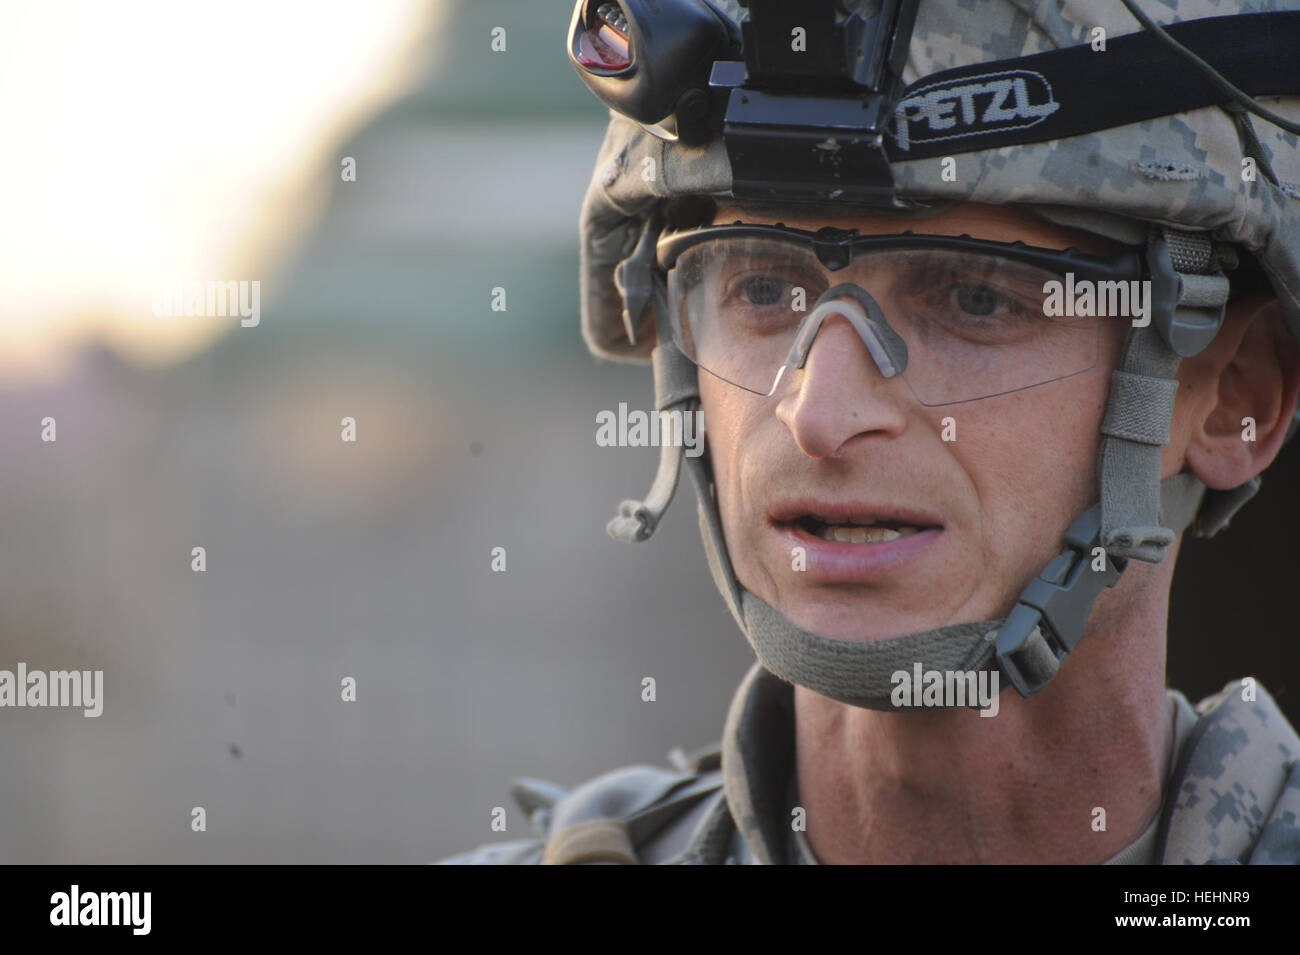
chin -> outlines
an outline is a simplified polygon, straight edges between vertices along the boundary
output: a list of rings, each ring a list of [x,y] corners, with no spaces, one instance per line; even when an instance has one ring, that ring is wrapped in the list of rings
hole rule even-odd
[[[937,612],[934,606],[903,608],[889,608],[889,599],[878,594],[859,593],[852,595],[828,595],[821,600],[808,594],[773,605],[784,616],[801,629],[829,639],[859,642],[878,640],[932,629],[959,621]]]

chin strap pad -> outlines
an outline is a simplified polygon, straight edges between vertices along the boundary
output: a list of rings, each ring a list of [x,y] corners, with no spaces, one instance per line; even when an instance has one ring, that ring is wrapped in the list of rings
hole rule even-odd
[[[1023,697],[1042,691],[1082,636],[1089,614],[1101,590],[1117,583],[1127,563],[1099,549],[1100,507],[1094,505],[1067,529],[1066,546],[1024,590],[1005,619],[955,624],[926,631],[873,640],[842,640],[825,638],[799,628],[758,597],[740,586],[731,568],[711,487],[706,484],[700,495],[701,529],[714,578],[763,667],[778,677],[844,703],[881,711],[910,712],[914,709],[894,705],[895,673],[910,672],[918,663],[926,670],[962,672],[1000,671]],[[1179,473],[1160,482],[1161,517],[1174,534],[1184,529],[1196,515],[1206,488],[1192,473]],[[687,465],[692,474],[708,475],[698,458]]]

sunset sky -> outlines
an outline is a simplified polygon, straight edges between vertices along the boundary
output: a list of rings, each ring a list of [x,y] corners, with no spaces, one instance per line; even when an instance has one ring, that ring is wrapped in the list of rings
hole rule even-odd
[[[140,0],[36,4],[5,0],[0,38],[0,125],[5,131],[0,187],[0,379],[49,375],[74,346],[98,335],[135,361],[165,361],[187,354],[227,328],[228,319],[155,316],[150,306],[157,285],[189,281],[261,279],[317,213],[339,165],[335,150],[356,123],[403,89],[417,66],[408,55],[441,19],[441,3],[416,0],[379,0],[333,7],[303,0]]]

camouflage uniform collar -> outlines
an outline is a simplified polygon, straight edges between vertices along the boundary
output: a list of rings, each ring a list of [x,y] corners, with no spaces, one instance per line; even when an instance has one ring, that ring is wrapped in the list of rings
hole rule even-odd
[[[726,800],[746,852],[758,864],[818,864],[804,833],[795,833],[789,825],[790,811],[796,799],[793,688],[755,663],[744,677],[731,703],[724,728],[721,759]],[[1170,688],[1174,740],[1165,794],[1160,810],[1134,841],[1104,863],[1109,865],[1156,864],[1161,860],[1161,838],[1168,826],[1169,811],[1177,794],[1170,788],[1190,756],[1189,744],[1198,725],[1198,713],[1182,693]],[[1222,702],[1222,695],[1200,704],[1203,713]]]
[[[1199,702],[1195,709],[1199,717],[1176,763],[1168,812],[1163,814],[1158,850],[1161,864],[1298,864],[1300,856],[1300,739],[1269,693],[1252,678],[1230,681],[1220,692]]]
[[[1163,808],[1157,811],[1141,834],[1131,843],[1102,864],[1108,865],[1156,865],[1157,839],[1163,812]],[[805,832],[797,831],[792,828],[789,835],[789,854],[796,865],[821,865],[812,849]],[[790,806],[796,805],[797,791],[792,778]],[[1190,704],[1186,704],[1188,712],[1192,712]],[[1192,724],[1196,718],[1193,712]]]
[[[1107,865],[1152,865],[1157,863],[1158,838],[1162,821],[1172,796],[1169,786],[1184,748],[1198,717],[1191,704],[1181,692],[1171,689],[1167,693],[1172,715],[1172,749],[1168,774],[1165,781],[1161,805],[1140,835],[1131,843],[1103,863]],[[805,834],[792,828],[789,835],[789,855],[796,864],[820,865]],[[787,800],[790,808],[797,804],[797,782],[792,772]]]
[[[789,830],[785,788],[794,768],[794,725],[793,688],[755,663],[743,679],[731,703],[724,727],[722,743],[722,765],[724,788],[731,816],[753,862],[760,864],[787,864],[792,861],[788,856],[786,834]]]

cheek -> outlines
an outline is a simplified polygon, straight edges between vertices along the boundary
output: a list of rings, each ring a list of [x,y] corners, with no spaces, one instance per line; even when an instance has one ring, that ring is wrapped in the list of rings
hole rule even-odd
[[[705,372],[699,372],[699,387],[711,466],[725,533],[730,543],[748,525],[741,517],[745,495],[742,479],[747,459],[756,454],[761,440],[761,424],[764,413],[771,418],[771,410],[764,399],[753,396],[719,380]]]
[[[1062,547],[1061,535],[1070,522],[1098,499],[1096,463],[1111,364],[1103,360],[1096,369],[1079,376],[972,405],[965,427],[951,451],[976,487],[987,560],[1005,565],[1015,579],[1035,572]]]
[[[914,425],[941,435],[945,416],[954,419],[957,440],[921,448],[916,435],[900,435],[895,446],[921,474],[916,485],[950,497],[943,505],[956,516],[958,566],[953,566],[954,581],[973,566],[979,568],[981,598],[992,607],[1015,593],[1061,549],[1063,532],[1070,522],[1097,499],[1096,458],[1110,373],[1121,338],[1105,337],[1098,366],[1089,372],[1023,392],[919,413]],[[787,459],[789,434],[774,415],[771,400],[752,396],[701,372],[699,386],[720,513],[733,565],[739,577],[759,593],[767,576],[757,545],[765,525],[762,507],[772,465]]]

